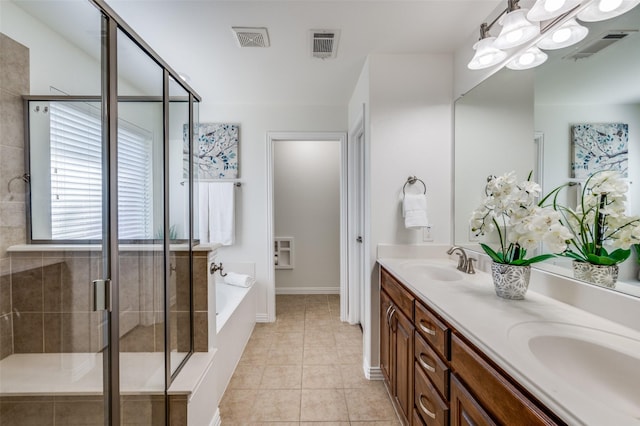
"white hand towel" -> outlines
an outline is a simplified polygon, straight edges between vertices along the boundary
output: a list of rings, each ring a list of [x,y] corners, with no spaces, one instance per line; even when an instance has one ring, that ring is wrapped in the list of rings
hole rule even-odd
[[[234,244],[235,228],[234,182],[216,182],[214,183],[209,183],[208,201],[209,219],[209,241],[212,243],[219,243],[225,246]]]
[[[428,226],[427,207],[426,194],[411,194],[407,193],[404,196],[402,205],[406,228],[411,229],[422,228]]]
[[[248,275],[241,274],[230,272],[228,272],[224,278],[225,283],[239,287],[243,287],[247,288],[252,286],[255,282],[254,278],[253,278]]]
[[[198,225],[199,227],[198,232],[198,236],[201,244],[205,244],[209,243],[209,188],[207,183],[199,182],[198,185],[198,195],[199,199],[198,214]]]

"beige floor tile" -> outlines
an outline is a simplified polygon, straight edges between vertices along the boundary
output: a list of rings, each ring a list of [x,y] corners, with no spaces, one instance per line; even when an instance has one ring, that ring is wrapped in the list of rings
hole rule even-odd
[[[274,346],[299,347],[301,347],[304,341],[304,332],[288,332],[286,333],[278,333],[274,334]]]
[[[335,347],[336,343],[334,333],[331,331],[327,331],[322,330],[315,332],[310,332],[307,334],[305,334],[304,343],[304,347],[315,347],[317,346],[328,347],[326,346]]]
[[[350,364],[358,362],[362,360],[363,354],[361,346],[346,345],[338,345],[337,349],[341,365],[342,364]]]
[[[225,426],[228,422],[248,423],[257,420],[255,410],[251,408],[254,407],[257,399],[258,391],[254,390],[227,390],[224,395],[220,404],[220,414],[222,422]]]
[[[305,332],[328,331],[334,331],[334,322],[330,319],[316,319],[310,318],[306,319],[305,318],[304,327]]]
[[[338,421],[336,422],[300,422],[299,425],[302,426],[350,426],[351,422],[342,422]]]
[[[350,421],[395,421],[397,418],[391,402],[388,395],[383,387],[374,387],[365,392],[360,389],[345,389],[345,395],[349,412],[349,417]]]
[[[271,390],[262,390],[258,393],[255,404],[256,420],[261,422],[284,421],[300,421],[300,405],[301,390],[291,390],[273,389]]]
[[[289,320],[277,321],[275,324],[275,330],[279,333],[300,333],[304,332],[305,328],[305,322],[295,319],[287,319]]]
[[[303,364],[306,365],[328,365],[339,364],[339,355],[336,347],[327,346],[325,347],[319,346],[317,347],[307,347],[304,349]]]
[[[364,389],[374,387],[384,387],[382,380],[368,380],[365,376],[362,366],[359,362],[358,364],[344,364],[340,365],[342,377],[343,385],[345,389]]]
[[[265,368],[260,386],[261,389],[300,389],[302,380],[302,364],[296,364],[294,365],[269,365]]]
[[[321,389],[342,388],[343,386],[340,366],[336,365],[304,365],[302,373],[302,389]]]
[[[300,421],[345,421],[349,420],[349,416],[343,390],[341,389],[330,389],[310,390],[302,389],[301,412]]]
[[[267,354],[266,361],[266,365],[286,365],[301,364],[303,355],[303,347],[284,347],[282,348],[278,347],[273,347]]]
[[[396,420],[392,421],[361,421],[363,422],[355,421],[351,421],[350,424],[352,426],[402,426],[402,424],[399,420]]]
[[[259,389],[265,367],[262,365],[257,365],[245,363],[238,365],[232,377],[228,386],[228,389]]]

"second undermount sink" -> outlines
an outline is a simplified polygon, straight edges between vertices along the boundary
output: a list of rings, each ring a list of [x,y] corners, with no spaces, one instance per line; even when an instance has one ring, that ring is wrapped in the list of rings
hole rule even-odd
[[[420,279],[427,279],[431,281],[440,281],[449,282],[462,280],[465,276],[459,271],[457,271],[453,265],[450,266],[442,264],[438,264],[425,260],[416,259],[403,262],[400,266],[402,270],[413,277]]]
[[[509,340],[514,344],[514,348],[525,357],[535,360],[539,367],[585,398],[611,407],[633,419],[640,419],[640,344],[640,340],[593,328],[572,324],[555,322],[536,321],[517,324],[509,330]]]

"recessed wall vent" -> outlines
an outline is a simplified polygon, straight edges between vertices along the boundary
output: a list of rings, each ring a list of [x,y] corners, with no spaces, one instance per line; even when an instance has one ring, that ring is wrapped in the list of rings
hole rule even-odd
[[[310,30],[311,38],[311,51],[313,57],[323,59],[335,58],[337,54],[337,50],[340,33],[339,30]]]
[[[639,31],[635,30],[613,30],[605,33],[591,42],[582,47],[578,50],[564,57],[563,59],[567,59],[578,60],[587,58],[595,54],[617,42]]]
[[[236,37],[239,47],[270,47],[270,42],[267,28],[263,27],[231,27]]]

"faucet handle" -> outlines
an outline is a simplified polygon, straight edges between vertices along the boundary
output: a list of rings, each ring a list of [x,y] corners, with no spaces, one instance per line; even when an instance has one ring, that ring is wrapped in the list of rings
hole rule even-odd
[[[468,274],[475,274],[475,270],[473,264],[474,260],[475,261],[477,260],[474,258],[469,258],[467,259],[466,272]]]

